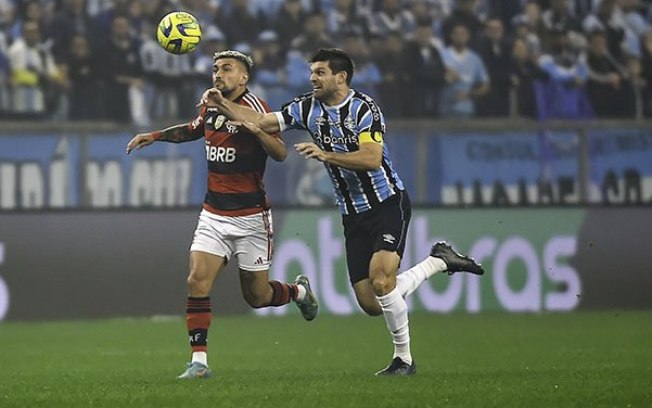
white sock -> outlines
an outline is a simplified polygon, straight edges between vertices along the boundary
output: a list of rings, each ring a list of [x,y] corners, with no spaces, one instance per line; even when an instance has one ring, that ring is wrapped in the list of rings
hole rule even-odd
[[[300,301],[304,300],[307,292],[304,286],[302,285],[296,285],[297,287],[296,301]]]
[[[437,257],[429,256],[424,260],[412,267],[412,268],[397,275],[396,287],[401,295],[404,297],[408,296],[417,289],[420,284],[438,272],[442,272],[447,270],[447,266],[443,260]]]
[[[387,326],[392,336],[394,347],[394,353],[393,357],[399,357],[408,364],[412,364],[412,357],[410,351],[409,320],[408,322],[408,306],[404,299],[395,287],[392,291],[385,295],[377,297],[382,309]]]
[[[206,366],[208,366],[207,361],[207,353],[205,352],[193,352],[192,354],[192,358],[191,362],[198,362]]]

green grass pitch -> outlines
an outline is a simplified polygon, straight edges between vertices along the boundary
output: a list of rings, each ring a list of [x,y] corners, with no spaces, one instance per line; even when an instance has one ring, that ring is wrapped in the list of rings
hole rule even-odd
[[[411,318],[412,351],[418,366],[418,374],[410,378],[376,378],[372,374],[390,361],[392,346],[382,318],[321,316],[313,322],[305,322],[297,315],[279,318],[237,317],[214,317],[209,338],[209,362],[215,374],[210,380],[184,382],[174,378],[182,371],[189,354],[183,320],[128,319],[57,323],[0,323],[0,407],[304,407],[540,407],[652,407],[652,312],[604,312],[590,313],[523,315],[496,314],[460,315],[414,314]]]

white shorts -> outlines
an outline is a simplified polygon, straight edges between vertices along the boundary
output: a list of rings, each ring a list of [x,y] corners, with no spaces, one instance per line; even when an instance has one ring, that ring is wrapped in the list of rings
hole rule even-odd
[[[272,215],[270,209],[260,213],[244,216],[222,216],[202,210],[199,217],[190,250],[209,253],[215,255],[225,257],[227,261],[233,256],[237,257],[240,268],[249,271],[259,271],[268,270],[271,262],[273,245]]]

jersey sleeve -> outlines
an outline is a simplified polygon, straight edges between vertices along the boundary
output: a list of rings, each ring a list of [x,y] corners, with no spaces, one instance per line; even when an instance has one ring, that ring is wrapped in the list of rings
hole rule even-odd
[[[282,107],[281,111],[276,114],[282,132],[287,129],[308,129],[304,119],[303,110],[308,108],[307,104],[305,99],[295,98],[294,100],[286,104]]]
[[[250,108],[259,113],[264,113],[262,114],[270,113],[271,109],[267,103],[267,102],[248,91],[243,97],[239,103]],[[280,132],[276,132],[274,133],[270,133],[271,136],[280,139],[281,137]]]
[[[358,130],[359,134],[368,133],[374,135],[378,132],[383,135],[385,131],[385,124],[384,117],[380,108],[373,99],[365,95],[363,99],[365,101],[360,106],[357,115]]]
[[[188,129],[191,134],[195,140],[200,138],[204,136],[204,115],[206,111],[206,107],[202,106],[199,111],[197,115],[188,125]]]

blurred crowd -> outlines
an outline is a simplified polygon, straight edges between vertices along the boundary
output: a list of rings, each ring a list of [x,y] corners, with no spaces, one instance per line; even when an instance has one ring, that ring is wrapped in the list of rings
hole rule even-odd
[[[195,112],[195,104],[201,92],[209,86],[213,52],[230,47],[251,54],[256,63],[250,87],[276,109],[296,95],[309,90],[307,56],[319,47],[341,47],[355,59],[356,69],[352,86],[378,99],[387,117],[494,117],[579,118],[583,117],[628,118],[652,116],[652,0],[24,0],[0,0],[0,113],[1,117],[53,120],[108,120],[148,127],[152,120],[189,119]],[[193,13],[202,25],[203,39],[197,51],[179,57],[165,52],[156,42],[155,29],[162,16],[177,9]]]

